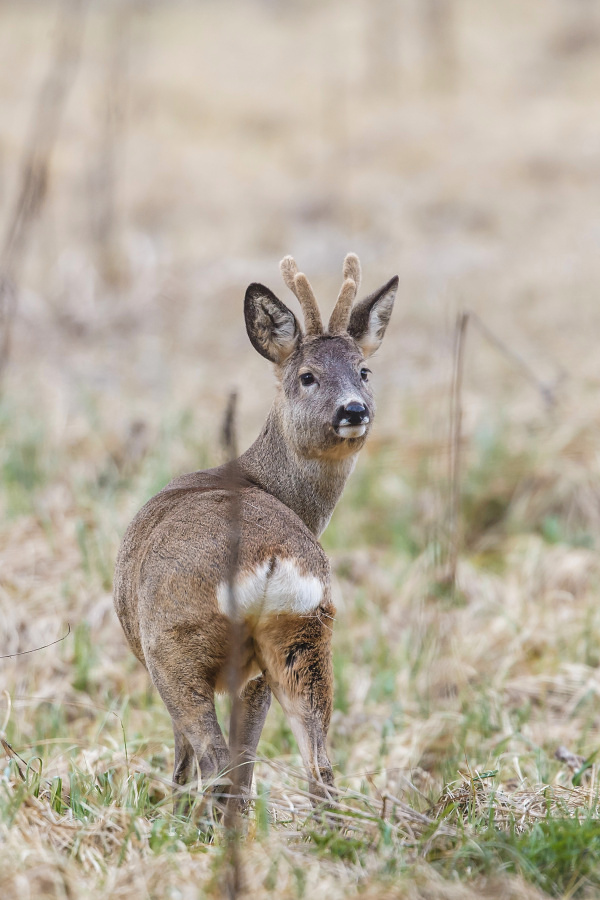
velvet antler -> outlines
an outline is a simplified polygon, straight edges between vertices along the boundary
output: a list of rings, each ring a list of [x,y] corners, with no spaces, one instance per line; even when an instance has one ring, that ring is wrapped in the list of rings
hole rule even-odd
[[[299,272],[295,260],[290,256],[286,256],[280,263],[281,274],[287,286],[295,295],[299,301],[303,312],[305,323],[305,330],[307,335],[318,335],[323,333],[323,328],[321,316],[313,290],[308,280],[304,274]]]
[[[329,321],[328,330],[329,334],[342,334],[347,331],[352,305],[356,297],[361,278],[361,271],[359,259],[355,254],[351,253],[345,257],[343,268],[344,281],[339,294],[336,304]]]

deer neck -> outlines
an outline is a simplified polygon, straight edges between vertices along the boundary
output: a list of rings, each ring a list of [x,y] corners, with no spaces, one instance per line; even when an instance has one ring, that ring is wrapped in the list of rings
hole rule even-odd
[[[258,438],[239,459],[239,466],[242,474],[282,502],[297,514],[317,537],[323,532],[329,521],[355,463],[357,454],[340,459],[307,458],[298,454],[286,436],[280,413],[274,405]]]

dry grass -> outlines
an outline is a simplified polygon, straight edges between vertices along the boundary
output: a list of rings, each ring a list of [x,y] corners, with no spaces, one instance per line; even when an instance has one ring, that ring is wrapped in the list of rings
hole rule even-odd
[[[306,269],[324,305],[338,285],[341,260],[350,248],[361,254],[368,289],[397,271],[402,276],[398,308],[374,370],[379,409],[375,435],[324,538],[336,573],[335,708],[330,741],[339,792],[340,829],[334,832],[310,813],[296,747],[280,710],[271,711],[259,751],[255,807],[248,822],[241,863],[250,896],[408,898],[594,896],[599,884],[597,769],[600,639],[598,310],[600,133],[596,108],[600,77],[596,26],[573,19],[568,3],[455,1],[451,32],[422,18],[421,3],[228,3],[95,5],[90,9],[81,62],[56,143],[46,201],[23,264],[11,353],[0,403],[0,653],[5,656],[67,638],[39,652],[0,660],[0,725],[10,746],[0,783],[0,896],[5,897],[218,897],[226,846],[200,807],[191,823],[174,820],[168,798],[173,751],[168,715],[127,648],[111,606],[112,569],[120,534],[141,503],[176,473],[215,462],[222,415],[231,387],[238,387],[241,445],[254,437],[269,404],[268,373],[242,330],[241,297],[247,283],[258,278],[280,292],[277,260],[290,251]],[[55,9],[49,4],[5,2],[0,8],[0,217],[9,217],[30,117],[51,56]],[[449,398],[455,314],[469,308],[498,340],[475,328],[467,333],[462,404],[461,545],[453,592],[443,580],[449,538]],[[516,355],[556,395],[552,407],[515,361]]]

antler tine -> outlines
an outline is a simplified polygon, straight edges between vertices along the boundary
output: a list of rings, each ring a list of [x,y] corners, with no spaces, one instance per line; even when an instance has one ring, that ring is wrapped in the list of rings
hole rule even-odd
[[[294,259],[289,254],[280,261],[280,270],[284,281],[288,288],[295,294],[294,278],[298,271],[297,265]]]
[[[329,321],[328,330],[329,334],[342,334],[347,330],[352,306],[357,294],[361,278],[360,262],[356,254],[351,253],[346,256],[343,266],[344,281],[335,306]]]
[[[295,260],[291,256],[287,256],[280,262],[280,268],[283,279],[287,286],[295,295],[299,301],[304,315],[306,335],[318,335],[323,333],[323,328],[321,316],[313,290],[306,276],[298,270]]]
[[[355,281],[357,290],[360,288],[361,278],[361,267],[359,259],[357,255],[353,253],[348,253],[345,258],[343,266],[343,273],[344,279],[350,278]]]

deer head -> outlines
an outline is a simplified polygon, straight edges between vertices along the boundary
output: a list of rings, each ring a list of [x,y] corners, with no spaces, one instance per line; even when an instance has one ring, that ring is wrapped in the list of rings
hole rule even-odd
[[[389,322],[398,285],[397,276],[358,303],[354,303],[360,283],[360,264],[356,255],[348,254],[344,262],[343,271],[344,281],[325,332],[313,290],[305,275],[298,271],[295,261],[289,256],[282,259],[281,268],[284,281],[300,302],[305,324],[304,332],[292,311],[267,287],[253,282],[248,288],[245,297],[245,321],[250,340],[257,351],[275,365],[280,388],[275,403],[288,441],[299,455],[306,458],[341,459],[355,454],[362,446],[372,426],[375,408],[366,361],[379,348]]]

